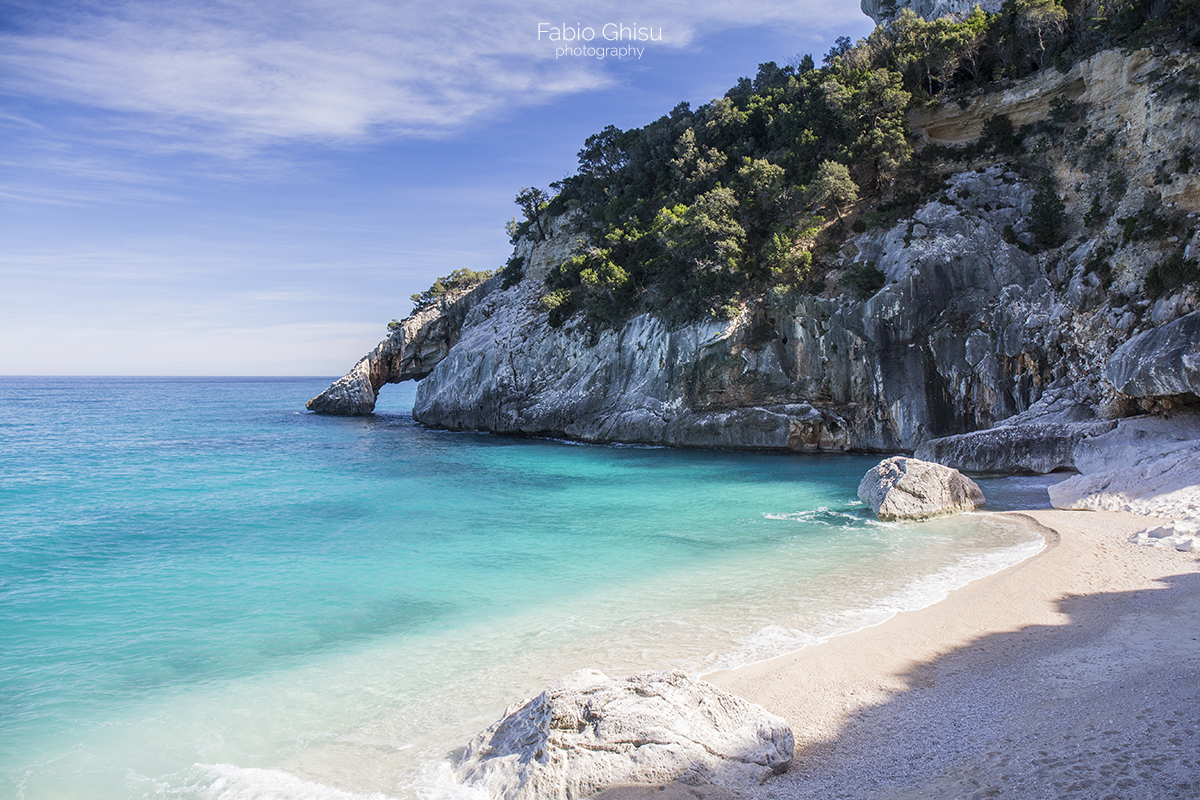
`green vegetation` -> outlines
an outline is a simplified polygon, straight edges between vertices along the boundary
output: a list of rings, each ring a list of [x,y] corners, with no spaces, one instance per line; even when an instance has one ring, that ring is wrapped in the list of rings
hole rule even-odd
[[[1039,247],[1048,248],[1057,247],[1065,241],[1066,210],[1053,179],[1047,176],[1039,181],[1037,191],[1033,197],[1029,225],[1029,229]]]
[[[507,261],[505,266],[501,271],[502,281],[501,288],[506,289],[518,283],[524,275],[524,257],[514,255]]]
[[[849,169],[844,165],[835,161],[822,161],[809,195],[822,206],[834,208],[840,221],[843,214],[842,207],[857,202],[859,198],[859,189],[850,176]]]
[[[1123,243],[1159,239],[1172,235],[1181,236],[1185,234],[1186,226],[1182,213],[1176,209],[1165,208],[1159,195],[1151,193],[1145,196],[1141,207],[1131,216],[1118,218],[1117,222],[1121,226]]]
[[[462,268],[454,271],[449,275],[437,279],[430,288],[421,293],[411,295],[410,299],[414,302],[414,312],[432,306],[448,294],[468,289],[491,277],[494,271],[474,271],[467,268]],[[390,323],[388,330],[392,330]]]
[[[1200,283],[1200,264],[1195,260],[1185,260],[1182,248],[1174,252],[1150,269],[1145,278],[1144,289],[1152,299],[1172,292],[1188,284]]]
[[[866,299],[872,296],[887,283],[885,274],[875,266],[873,262],[867,262],[849,270],[841,276],[840,282],[843,286],[853,292],[858,299]]]
[[[792,66],[763,63],[754,78],[742,78],[724,96],[693,110],[686,102],[644,127],[625,131],[611,126],[585,140],[576,173],[551,186],[557,195],[526,187],[516,198],[523,217],[508,224],[512,238],[545,239],[548,220],[566,211],[586,242],[584,250],[549,273],[541,306],[559,326],[578,312],[593,329],[614,325],[645,310],[676,323],[703,317],[727,317],[764,294],[823,288],[847,217],[855,231],[892,223],[944,189],[938,161],[989,156],[1033,160],[1069,125],[1083,120],[1085,108],[1059,97],[1029,154],[1023,144],[1030,130],[1017,130],[1006,116],[987,120],[979,144],[960,149],[928,147],[914,154],[905,114],[913,107],[951,93],[993,89],[1042,69],[1061,67],[1105,47],[1169,40],[1200,47],[1200,0],[1114,0],[1100,4],[1068,0],[1009,0],[998,14],[974,10],[966,19],[925,21],[907,10],[857,43],[841,38],[818,68],[808,55]],[[1066,228],[1066,209],[1051,180],[1040,184],[1030,228],[1039,247],[1061,246]],[[841,280],[862,297],[880,288],[878,269],[857,267]],[[1123,177],[1109,177],[1106,190],[1118,200],[1126,188]],[[1085,151],[1096,159],[1111,157],[1114,141]],[[1087,224],[1100,224],[1104,210],[1097,198]],[[518,271],[506,266],[505,282]]]
[[[548,226],[550,199],[546,192],[540,188],[527,187],[518,192],[515,201],[522,211],[524,219],[519,222],[514,216],[507,225],[506,230],[510,236],[510,241],[514,244],[521,238],[529,237],[536,241],[543,241],[549,234]]]
[[[1024,148],[1021,138],[1017,134],[1010,118],[1004,115],[993,115],[984,121],[979,141],[981,149],[994,155],[1012,156],[1021,153]]]

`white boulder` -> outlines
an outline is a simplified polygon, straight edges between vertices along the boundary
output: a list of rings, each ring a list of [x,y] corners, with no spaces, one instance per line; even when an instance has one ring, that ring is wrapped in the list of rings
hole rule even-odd
[[[1122,511],[1169,520],[1200,516],[1200,448],[1180,448],[1172,452],[1139,460],[1129,466],[1092,474],[1081,474],[1047,488],[1052,507],[1063,509],[1078,509],[1102,511]]]
[[[1145,529],[1134,534],[1129,538],[1132,543],[1154,546],[1188,552],[1200,552],[1200,519],[1191,519],[1171,522],[1161,526]]]
[[[553,684],[535,698],[509,708],[502,719],[472,739],[455,773],[462,783],[483,790],[497,800],[571,800],[589,796],[616,784],[681,784],[739,786],[785,772],[793,757],[794,739],[787,722],[746,701],[679,671],[640,674],[624,679],[611,679],[596,670],[579,670]]]
[[[1170,520],[1200,517],[1200,414],[1176,414],[1163,418],[1145,417],[1122,420],[1114,431],[1082,441],[1075,451],[1075,462],[1081,474],[1047,488],[1054,508],[1128,512]]]
[[[983,493],[976,483],[956,470],[936,463],[903,457],[894,457],[885,460],[867,472],[858,488],[858,497],[866,502],[881,520],[918,520],[975,509],[986,504]]]

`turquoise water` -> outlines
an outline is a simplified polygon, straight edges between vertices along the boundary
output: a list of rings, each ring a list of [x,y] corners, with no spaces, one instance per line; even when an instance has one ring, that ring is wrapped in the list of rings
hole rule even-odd
[[[615,674],[678,666],[698,673],[769,657],[934,601],[956,586],[1028,556],[1041,547],[1029,533],[986,514],[918,526],[883,525],[864,516],[854,488],[877,456],[808,457],[597,446],[425,430],[410,420],[413,386],[388,387],[374,418],[321,418],[301,410],[327,379],[0,378],[0,796],[30,798],[241,798],[410,797],[454,794],[443,758],[511,704],[570,670],[591,666]],[[1019,484],[993,482],[996,491],[1018,506],[1028,493]]]

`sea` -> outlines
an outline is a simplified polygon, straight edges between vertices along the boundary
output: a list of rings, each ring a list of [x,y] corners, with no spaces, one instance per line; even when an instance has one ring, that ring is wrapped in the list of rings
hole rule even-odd
[[[0,797],[33,800],[139,798],[310,800],[358,798],[483,798],[451,776],[454,754],[509,707],[573,670],[592,667],[613,676],[679,667],[697,675],[767,659],[935,602],[955,588],[1032,556],[1044,545],[1031,531],[987,512],[919,524],[881,524],[856,499],[856,484],[880,456],[779,454],[600,445],[427,429],[412,421],[415,384],[385,387],[373,417],[337,418],[309,414],[303,403],[327,386],[329,378],[0,377]],[[1046,506],[1046,478],[981,478],[992,509]]]

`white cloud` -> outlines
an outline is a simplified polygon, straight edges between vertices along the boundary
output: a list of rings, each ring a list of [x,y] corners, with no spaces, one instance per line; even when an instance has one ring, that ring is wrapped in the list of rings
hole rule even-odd
[[[847,24],[861,17],[856,1],[731,2],[665,0],[557,3],[537,0],[517,6],[484,0],[384,2],[369,0],[286,2],[236,0],[210,4],[133,1],[101,14],[83,16],[0,37],[0,71],[5,90],[20,96],[63,101],[131,116],[134,125],[170,146],[238,154],[277,142],[304,140],[350,142],[380,136],[437,134],[516,106],[542,103],[561,95],[596,89],[611,84],[613,64],[593,59],[556,59],[552,43],[537,40],[537,22],[591,25],[622,21],[662,30],[661,49],[686,47],[699,33],[764,24],[784,25],[810,32]]]

